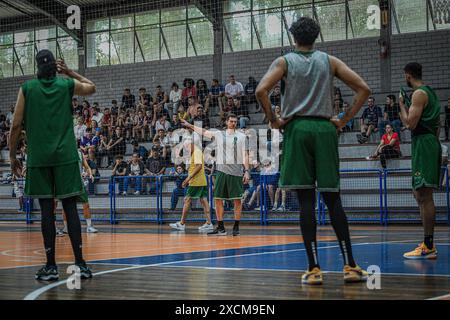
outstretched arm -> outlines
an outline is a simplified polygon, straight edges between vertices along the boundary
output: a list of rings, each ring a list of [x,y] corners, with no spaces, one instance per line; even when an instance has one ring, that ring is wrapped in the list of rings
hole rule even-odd
[[[202,135],[210,139],[211,139],[214,137],[214,133],[208,130],[204,129],[200,127],[197,127],[191,124],[187,121],[183,119],[180,119],[181,124],[187,128],[190,129],[194,131],[200,135]]]
[[[329,56],[331,66],[332,70],[336,77],[342,81],[355,92],[355,96],[352,104],[349,109],[344,115],[341,119],[332,119],[332,121],[336,126],[339,130],[343,127],[359,112],[363,105],[370,95],[371,93],[369,86],[366,83],[359,75],[347,66],[344,62],[337,58],[332,56]]]
[[[267,72],[263,78],[260,82],[257,88],[255,93],[257,100],[262,106],[267,118],[272,125],[272,128],[277,129],[282,127],[290,120],[277,119],[272,109],[272,105],[269,97],[269,93],[278,82],[281,81],[285,74],[286,74],[287,68],[286,62],[284,58],[280,57],[275,60],[272,64]]]

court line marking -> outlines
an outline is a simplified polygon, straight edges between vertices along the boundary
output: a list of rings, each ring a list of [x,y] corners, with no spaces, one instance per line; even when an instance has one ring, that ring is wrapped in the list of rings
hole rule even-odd
[[[427,299],[425,300],[445,300],[450,299],[450,294],[446,294],[446,295],[439,296]]]
[[[225,270],[234,270],[243,271],[247,270],[252,271],[274,271],[293,272],[297,273],[299,272],[303,272],[306,270],[297,269],[299,270],[279,269],[272,269],[250,268],[238,268],[214,267],[192,266],[182,266],[170,265],[164,267],[169,268],[187,268],[202,269]],[[381,278],[385,275],[392,276],[412,276],[416,277],[420,276],[429,277],[450,277],[450,274],[425,274],[403,273],[389,273],[381,272]],[[334,273],[343,273],[340,271],[333,271],[321,270],[323,274]]]
[[[134,270],[146,268],[150,267],[154,267],[179,263],[196,262],[194,261],[211,260],[220,259],[226,257],[213,257],[211,258],[205,258],[184,260],[167,262],[163,263],[154,264],[122,268],[104,271],[92,274],[94,276],[98,276],[106,274],[124,271]],[[35,300],[42,294],[50,290],[63,284],[67,283],[67,279],[51,284],[47,285],[28,294],[23,300]],[[251,256],[257,255],[272,254],[276,252],[263,252],[261,253],[254,253],[245,255],[241,255],[227,256],[228,257],[239,257],[253,255]],[[292,249],[291,251],[303,251],[307,249]],[[340,246],[332,246],[332,248],[337,248]],[[276,253],[287,252],[285,251],[279,251]],[[327,247],[322,247],[317,249],[329,248]]]
[[[104,271],[97,273],[92,274],[95,276],[112,273],[146,268],[149,267],[154,267],[173,264],[182,263],[194,262],[198,261],[211,260],[225,259],[225,258],[261,255],[281,253],[286,252],[300,251],[304,251],[307,249],[293,249],[289,250],[285,250],[269,252],[264,252],[248,254],[237,255],[233,255],[220,257],[205,258],[185,260],[167,262],[163,263],[146,265],[129,267],[123,268]],[[35,300],[42,294],[48,291],[65,283],[67,283],[67,279],[51,284],[47,285],[28,294],[23,300]],[[380,244],[390,243],[388,242],[376,242],[372,243],[364,243],[354,244],[354,246],[358,246]],[[339,245],[333,245],[335,246],[318,247],[317,249],[339,248]],[[420,276],[422,275],[414,274],[414,276]],[[392,241],[395,242],[401,242],[400,241]],[[411,240],[404,240],[407,241],[413,241]]]

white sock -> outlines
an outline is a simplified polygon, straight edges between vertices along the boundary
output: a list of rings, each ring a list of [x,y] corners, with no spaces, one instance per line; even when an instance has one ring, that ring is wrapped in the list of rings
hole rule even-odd
[[[87,227],[91,227],[92,226],[92,222],[91,219],[86,219]]]
[[[64,222],[64,229],[67,230],[68,230],[67,223],[64,219],[63,224]]]

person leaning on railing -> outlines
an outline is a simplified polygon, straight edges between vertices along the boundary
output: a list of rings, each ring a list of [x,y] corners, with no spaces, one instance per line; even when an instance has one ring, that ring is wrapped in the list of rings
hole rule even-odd
[[[113,181],[114,177],[125,177],[126,176],[128,164],[124,161],[123,162],[123,157],[122,155],[118,155],[115,157],[115,161],[112,172],[112,176],[111,178]],[[116,183],[120,184],[119,185],[119,193],[123,193],[124,189],[124,179],[122,178],[121,179],[117,179]]]

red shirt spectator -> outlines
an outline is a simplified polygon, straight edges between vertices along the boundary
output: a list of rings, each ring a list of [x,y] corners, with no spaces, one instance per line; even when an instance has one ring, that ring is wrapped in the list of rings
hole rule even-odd
[[[393,146],[394,150],[399,151],[400,151],[400,143],[398,135],[395,131],[390,138],[388,134],[384,134],[382,137],[382,140],[384,144],[385,145],[389,145],[394,138],[395,140],[395,142]]]

